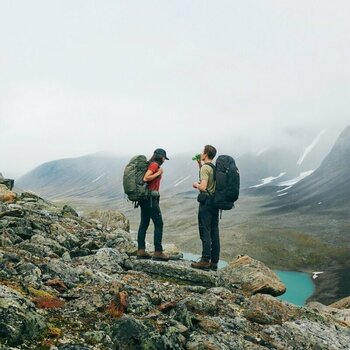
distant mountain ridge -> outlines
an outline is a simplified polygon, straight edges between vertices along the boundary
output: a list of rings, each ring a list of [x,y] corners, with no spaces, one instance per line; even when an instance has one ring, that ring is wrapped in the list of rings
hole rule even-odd
[[[122,182],[123,170],[131,157],[122,157],[100,154],[95,154],[76,158],[62,159],[45,163],[34,169],[16,181],[16,186],[21,189],[30,190],[52,200],[68,199],[86,201],[94,203],[109,203],[124,197]],[[325,149],[318,149],[315,141],[310,140],[312,147],[304,144],[297,149],[289,149],[275,148],[265,149],[255,154],[246,154],[238,157],[230,153],[236,160],[241,176],[241,190],[256,187],[264,192],[268,184],[276,184],[298,178],[301,173],[315,169],[321,162],[325,153]],[[188,154],[170,156],[170,160],[164,164],[164,178],[161,185],[162,193],[169,196],[178,195],[191,196],[191,190],[195,194],[191,184],[198,179],[198,168],[195,162],[191,160],[192,155]],[[328,142],[319,142],[319,146],[325,147]]]
[[[285,195],[275,198],[271,205],[281,210],[291,210],[303,208],[313,210],[320,210],[325,209],[330,210],[342,208],[346,209],[350,209],[350,125],[340,135],[338,139],[329,153],[318,168],[314,172],[291,187],[284,190]]]
[[[16,184],[19,188],[28,189],[46,196],[53,200],[58,200],[62,198],[88,199],[93,200],[112,200],[124,196],[121,192],[123,167],[127,160],[123,158],[119,158],[117,162],[114,156],[94,155],[90,155],[81,157],[57,160],[45,163],[34,169],[19,179]]]

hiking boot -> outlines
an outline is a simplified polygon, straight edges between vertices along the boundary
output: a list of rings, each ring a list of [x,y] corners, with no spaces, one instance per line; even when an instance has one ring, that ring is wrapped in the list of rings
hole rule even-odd
[[[210,265],[209,269],[212,270],[217,271],[218,269],[218,264],[216,263],[211,262]]]
[[[155,251],[152,258],[154,260],[163,261],[167,261],[169,260],[169,256],[163,253],[163,251]]]
[[[205,270],[209,270],[210,266],[210,262],[208,261],[201,260],[197,262],[192,262],[191,265],[192,268],[200,269]]]
[[[146,249],[138,249],[137,254],[137,259],[149,259],[153,257],[148,253],[144,250]]]

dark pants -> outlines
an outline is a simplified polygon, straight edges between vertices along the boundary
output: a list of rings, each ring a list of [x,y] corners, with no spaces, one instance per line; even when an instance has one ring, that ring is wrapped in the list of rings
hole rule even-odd
[[[145,249],[145,239],[147,230],[149,226],[150,220],[151,218],[154,225],[154,241],[155,251],[163,251],[162,245],[163,225],[163,221],[162,216],[159,205],[159,197],[150,197],[152,198],[142,201],[138,202],[141,209],[141,218],[140,225],[138,231],[138,249]]]
[[[210,261],[216,264],[219,260],[220,251],[219,224],[219,210],[212,207],[208,202],[199,204],[198,219],[200,238],[202,242],[202,260],[206,261]]]

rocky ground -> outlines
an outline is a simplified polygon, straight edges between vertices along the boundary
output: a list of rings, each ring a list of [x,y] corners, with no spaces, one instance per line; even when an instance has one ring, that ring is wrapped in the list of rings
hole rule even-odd
[[[192,269],[189,262],[181,259],[181,253],[171,246],[168,251],[174,259],[168,262],[135,259],[136,248],[134,238],[130,235],[128,220],[121,214],[109,211],[93,213],[87,217],[80,217],[75,210],[68,206],[59,207],[30,192],[15,193],[0,184],[0,349],[58,349],[62,350],[107,349],[180,349],[194,350],[204,349],[350,349],[350,312],[348,299],[330,306],[314,303],[301,308],[274,298],[284,292],[285,288],[274,273],[260,262],[245,255],[233,260],[227,267],[216,272],[206,272]]]

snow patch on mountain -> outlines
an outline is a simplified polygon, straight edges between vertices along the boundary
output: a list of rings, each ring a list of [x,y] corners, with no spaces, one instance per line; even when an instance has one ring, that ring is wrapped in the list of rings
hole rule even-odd
[[[300,157],[297,162],[297,165],[301,165],[308,154],[309,154],[319,141],[324,133],[326,132],[325,128],[324,130],[321,130],[320,132],[308,147],[306,147],[303,153]]]
[[[260,151],[256,153],[256,157],[258,157],[264,153],[269,150],[269,147],[266,147],[260,150]]]
[[[105,173],[101,175],[92,181],[91,182],[91,183],[95,183],[96,182],[102,178],[107,174]]]
[[[276,193],[280,193],[286,191],[292,187],[292,185],[290,186],[288,186],[280,190],[276,191]]]
[[[176,184],[175,182],[174,187],[177,187],[178,186],[185,181],[190,178],[190,174],[189,176],[183,177],[182,177],[176,181]]]
[[[278,186],[289,186],[289,188],[301,180],[310,175],[315,171],[313,170],[309,170],[311,171],[302,172],[299,176],[289,180],[285,181],[279,183]],[[285,188],[284,190],[286,190]],[[282,189],[281,191],[283,191]]]
[[[260,187],[267,184],[272,182],[272,181],[277,179],[285,175],[286,173],[287,172],[283,172],[281,173],[277,176],[275,177],[271,176],[260,180],[263,182],[260,184],[255,185],[253,186],[248,187],[250,188],[255,188]]]

